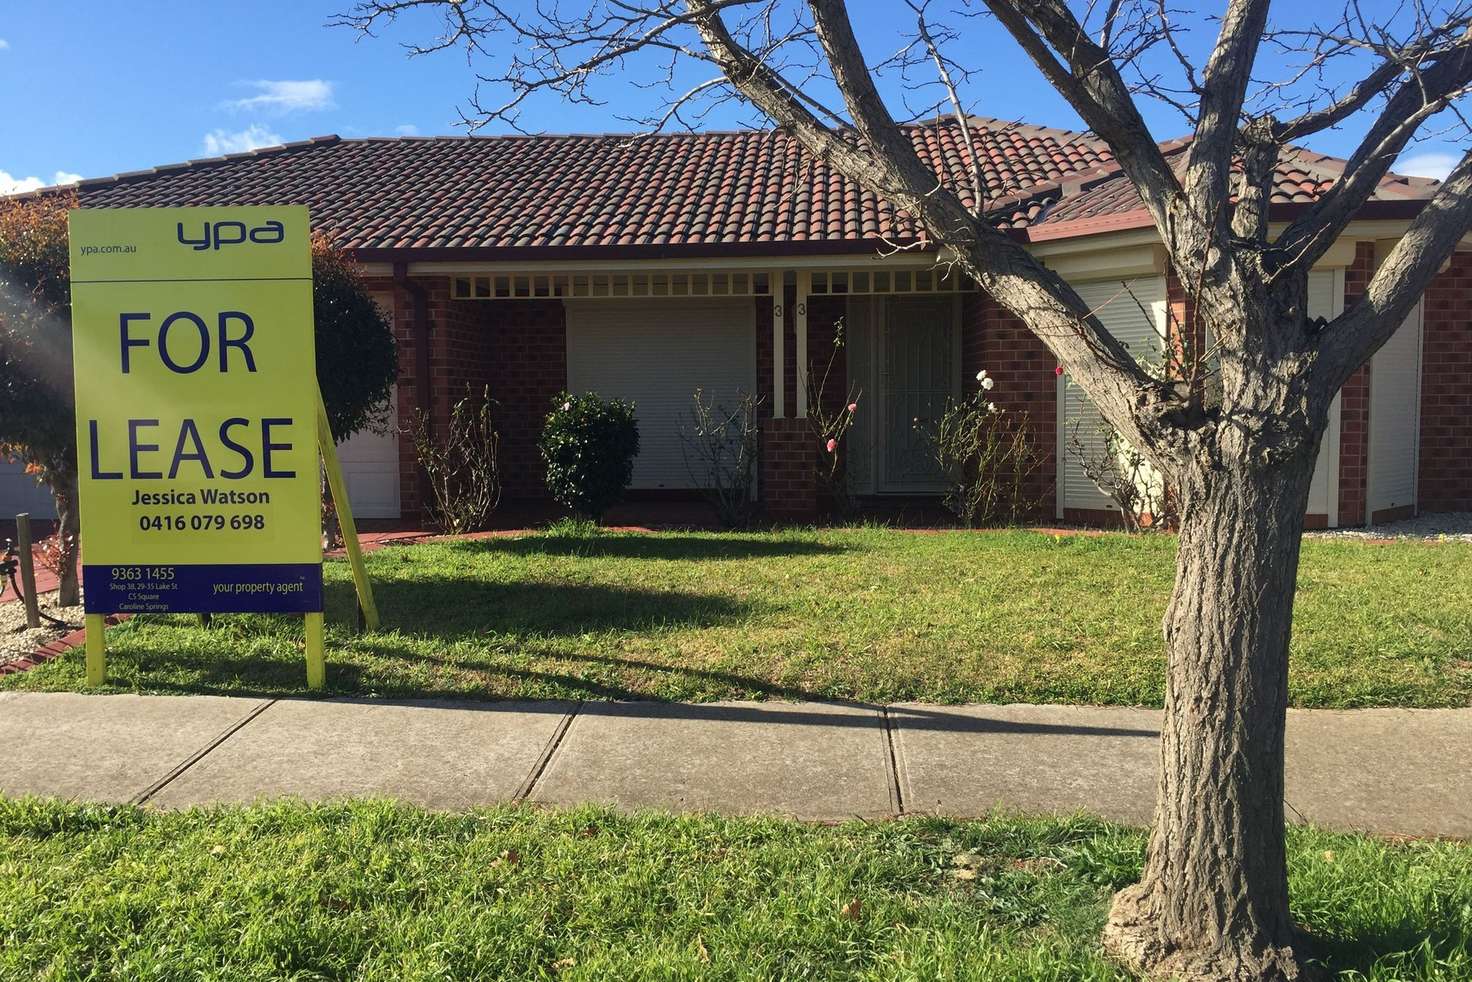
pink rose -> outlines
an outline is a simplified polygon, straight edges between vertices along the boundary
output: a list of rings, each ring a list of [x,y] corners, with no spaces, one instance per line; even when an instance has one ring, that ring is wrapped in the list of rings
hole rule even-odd
[[[1060,364],[1055,367],[1055,376],[1059,376],[1061,377],[1064,373],[1064,367]]]
[[[830,438],[826,443],[826,450],[830,453],[835,452],[837,445],[837,439]]]
[[[848,405],[847,408],[850,413],[855,413],[857,409],[857,402],[853,402]]]

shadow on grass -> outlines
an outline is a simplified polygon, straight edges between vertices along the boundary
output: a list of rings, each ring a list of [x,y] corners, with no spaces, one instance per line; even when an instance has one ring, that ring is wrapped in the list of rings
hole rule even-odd
[[[558,582],[486,581],[429,576],[410,582],[380,584],[374,589],[384,629],[454,642],[483,634],[505,634],[552,638],[604,633],[712,627],[748,618],[759,609],[757,604],[724,595],[675,590],[650,590],[626,586]],[[349,585],[334,584],[332,608],[351,610],[354,602]]]
[[[731,533],[705,536],[597,533],[589,535],[545,535],[453,541],[442,544],[448,549],[473,554],[540,555],[578,557],[601,557],[673,561],[732,560],[840,553],[848,550],[846,546],[801,539],[775,538]]]
[[[1383,919],[1378,917],[1356,936],[1329,938],[1310,933],[1306,949],[1314,960],[1324,966],[1336,977],[1353,972],[1357,977],[1438,978],[1441,967],[1457,959],[1458,968],[1472,940],[1466,933],[1409,912],[1397,919],[1387,910]],[[1408,974],[1400,975],[1386,971],[1390,965]]]

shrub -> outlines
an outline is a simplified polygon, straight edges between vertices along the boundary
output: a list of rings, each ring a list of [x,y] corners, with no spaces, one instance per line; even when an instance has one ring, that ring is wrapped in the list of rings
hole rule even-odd
[[[821,376],[815,376],[810,367],[806,375],[806,386],[809,429],[818,447],[815,463],[818,492],[829,500],[835,512],[844,518],[852,517],[858,510],[856,501],[850,492],[846,462],[847,447],[845,439],[855,420],[862,390],[855,384],[850,387],[841,407],[835,410],[828,407],[823,399],[839,355],[845,344],[844,323],[841,318],[834,323],[834,343]]]
[[[746,393],[740,394],[734,411],[705,401],[702,390],[696,389],[689,418],[681,433],[686,466],[695,484],[706,490],[724,525],[729,528],[744,528],[749,524],[758,508],[754,493],[759,450],[759,430],[758,411],[763,401],[761,397]]]
[[[335,441],[342,442],[362,430],[382,431],[398,371],[396,342],[390,322],[369,291],[360,266],[330,239],[318,233],[312,237],[313,312],[317,378]]]
[[[553,498],[580,516],[597,522],[607,510],[621,499],[632,478],[633,461],[639,451],[639,437],[634,404],[620,400],[603,401],[595,393],[575,396],[563,392],[554,399],[553,409],[547,416],[538,444],[546,465],[546,485]]]
[[[430,520],[445,533],[461,534],[483,528],[499,502],[501,493],[498,450],[499,438],[494,426],[493,405],[488,386],[477,393],[467,385],[466,394],[452,406],[448,423],[442,438],[437,438],[428,415],[420,412],[412,434],[417,458],[427,476],[432,498],[427,507]]]
[[[947,488],[942,502],[967,527],[985,527],[1021,523],[1038,505],[1029,495],[1029,478],[1036,472],[1041,461],[1029,436],[1027,413],[1002,410],[988,398],[991,387],[984,384],[974,395],[962,401],[949,403],[936,424],[932,438],[938,464],[946,476]],[[977,377],[983,383],[990,381],[984,370]]]
[[[1067,451],[1080,465],[1085,474],[1119,509],[1126,529],[1131,532],[1170,527],[1174,522],[1170,500],[1160,476],[1148,462],[1144,454],[1137,449],[1112,426],[1102,420],[1098,423],[1100,438],[1097,446],[1089,447],[1080,436],[1080,422],[1075,422],[1069,434]]]

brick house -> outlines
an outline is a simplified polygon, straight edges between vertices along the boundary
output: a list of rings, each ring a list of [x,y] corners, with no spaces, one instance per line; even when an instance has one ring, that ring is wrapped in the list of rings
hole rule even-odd
[[[936,494],[941,478],[913,424],[969,390],[982,367],[995,379],[994,402],[1025,411],[1045,460],[1036,489],[1048,518],[1108,522],[1109,504],[1066,450],[1069,433],[1094,433],[1096,414],[1041,344],[1009,313],[950,273],[902,214],[812,159],[779,130],[636,137],[578,136],[313,140],[81,183],[84,207],[306,203],[316,226],[355,252],[394,323],[402,360],[395,409],[400,431],[424,408],[438,421],[465,386],[489,385],[498,402],[507,498],[544,495],[535,438],[554,395],[565,388],[635,400],[643,445],[632,491],[652,498],[693,493],[679,434],[695,388],[722,402],[751,391],[763,397],[759,495],[773,517],[809,518],[818,512],[809,398],[837,407],[857,390],[861,406],[848,446],[849,483],[870,504]],[[1310,525],[1357,525],[1425,511],[1472,510],[1472,252],[1458,252],[1400,331],[1346,386],[1333,409],[1309,504]],[[1086,133],[976,119],[973,129],[989,216],[1070,281],[1135,353],[1158,351],[1169,325],[1189,319],[1183,291],[1136,196],[1102,142]],[[1332,316],[1354,301],[1381,255],[1435,188],[1435,181],[1390,176],[1311,276],[1311,316]],[[410,440],[392,433],[354,437],[342,447],[353,499],[364,517],[415,519],[422,499]],[[1342,163],[1304,150],[1285,154],[1274,184],[1274,208],[1285,217],[1330,186]],[[919,154],[971,204],[967,151],[958,126],[942,122],[909,128]],[[18,482],[0,477],[0,515],[12,509]]]

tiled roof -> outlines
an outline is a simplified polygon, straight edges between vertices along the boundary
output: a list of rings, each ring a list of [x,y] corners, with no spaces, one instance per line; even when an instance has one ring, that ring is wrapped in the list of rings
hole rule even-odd
[[[441,249],[571,249],[635,247],[699,250],[705,247],[802,245],[811,248],[913,240],[916,229],[891,206],[804,152],[789,134],[772,130],[643,136],[462,137],[345,140],[332,137],[81,183],[80,194],[84,207],[301,203],[311,206],[317,228],[335,233],[346,247],[362,250]],[[1107,167],[1113,161],[1105,145],[1090,134],[979,119],[971,129],[989,200],[1007,199],[1075,173]],[[917,152],[972,205],[968,155],[957,124],[909,127]],[[1021,226],[1039,215],[1047,196],[999,212],[998,225]]]
[[[167,206],[302,203],[311,207],[315,226],[368,258],[449,250],[474,255],[555,257],[616,251],[646,255],[863,251],[885,242],[913,242],[918,232],[895,208],[804,152],[793,138],[779,130],[633,136],[449,137],[347,140],[330,137],[82,182],[79,192],[83,206]],[[1102,141],[1090,134],[979,118],[971,126],[990,217],[998,227],[1018,230],[1082,221],[1089,226],[1138,211],[1138,200]],[[971,206],[970,157],[957,124],[944,122],[907,128],[920,157]],[[1273,201],[1311,200],[1333,181],[1335,161],[1301,153],[1280,169]],[[1419,184],[1405,193],[1425,195]]]
[[[1066,195],[1034,225],[1055,225],[1079,222],[1096,222],[1112,219],[1141,210],[1143,206],[1131,182],[1119,172],[1085,185],[1076,194]],[[1329,189],[1342,171],[1345,161],[1297,148],[1289,148],[1283,154],[1274,175],[1271,194],[1272,205],[1310,205]],[[1430,179],[1410,177],[1391,173],[1382,179],[1371,199],[1378,201],[1402,201],[1424,199],[1434,192],[1438,182]],[[1172,163],[1179,169],[1184,163],[1184,142],[1172,155]]]

